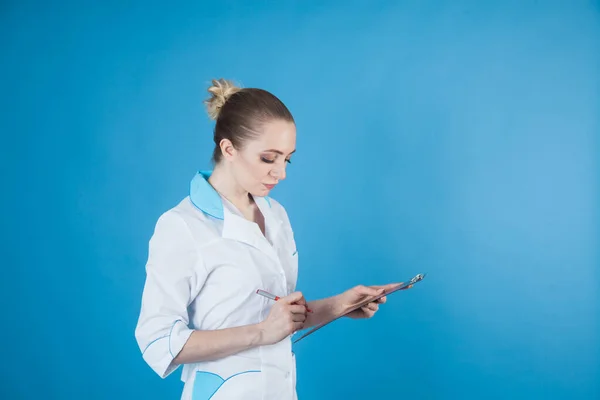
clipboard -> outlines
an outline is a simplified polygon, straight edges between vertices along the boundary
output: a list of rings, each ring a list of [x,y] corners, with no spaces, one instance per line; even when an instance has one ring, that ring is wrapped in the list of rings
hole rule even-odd
[[[426,274],[418,274],[406,283],[402,282],[381,294],[367,299],[351,307],[346,311],[340,315],[337,316],[314,327],[293,342],[294,344],[334,321],[366,305],[381,298],[389,295],[395,292],[412,288],[415,283],[419,282],[425,278]]]

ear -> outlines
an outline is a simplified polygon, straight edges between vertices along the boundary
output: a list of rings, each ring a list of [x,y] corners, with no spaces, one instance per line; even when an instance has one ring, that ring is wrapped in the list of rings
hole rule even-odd
[[[232,143],[229,139],[222,139],[219,144],[223,158],[228,161],[232,161],[232,160],[235,156],[237,152]]]

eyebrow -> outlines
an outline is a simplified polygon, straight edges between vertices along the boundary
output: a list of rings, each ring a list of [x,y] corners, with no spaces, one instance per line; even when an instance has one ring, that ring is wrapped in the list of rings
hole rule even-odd
[[[265,152],[271,152],[276,153],[282,155],[284,155],[284,153],[278,150],[274,149],[268,149],[270,150],[265,150]],[[296,151],[296,149],[294,149],[290,154],[290,155],[295,153]]]

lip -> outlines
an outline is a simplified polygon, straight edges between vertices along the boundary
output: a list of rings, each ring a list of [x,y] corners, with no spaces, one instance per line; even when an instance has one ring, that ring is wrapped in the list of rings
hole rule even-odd
[[[277,185],[273,184],[264,184],[264,185],[267,189],[271,190]]]

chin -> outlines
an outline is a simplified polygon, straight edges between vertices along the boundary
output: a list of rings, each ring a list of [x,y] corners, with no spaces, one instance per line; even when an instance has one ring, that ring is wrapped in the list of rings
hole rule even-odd
[[[254,190],[250,191],[250,194],[253,196],[259,197],[263,197],[267,195],[271,191],[263,186],[260,187],[259,187]]]

